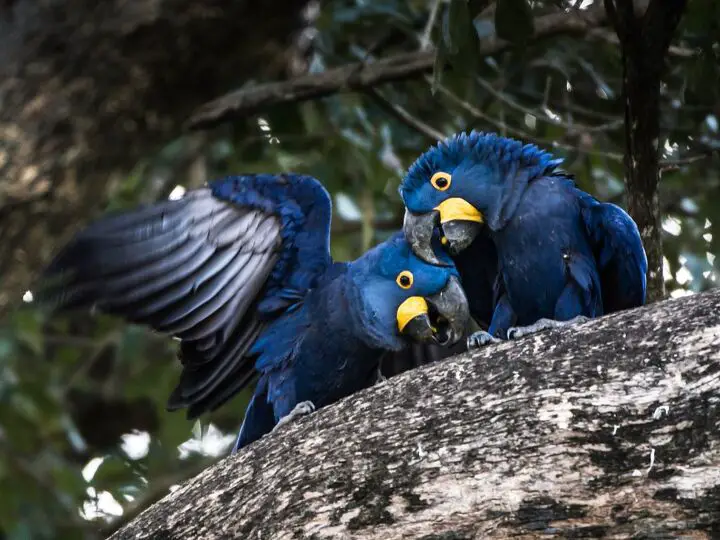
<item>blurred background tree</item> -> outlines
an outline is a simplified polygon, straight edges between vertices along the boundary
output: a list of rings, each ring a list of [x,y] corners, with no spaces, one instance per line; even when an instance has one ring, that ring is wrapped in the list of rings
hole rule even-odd
[[[209,179],[229,173],[291,171],[315,175],[331,190],[335,206],[332,251],[337,260],[353,258],[400,227],[403,210],[396,189],[404,169],[437,138],[465,129],[489,130],[538,144],[561,155],[580,186],[600,198],[626,206],[626,104],[623,94],[623,56],[642,49],[628,37],[628,0],[502,0],[373,0],[232,2],[180,0],[115,2],[6,0],[0,3],[0,303],[3,316],[0,334],[0,525],[4,538],[102,538],[183,481],[226,454],[242,418],[247,392],[197,425],[163,407],[178,374],[174,343],[108,318],[79,313],[45,321],[32,302],[32,279],[76,229],[104,212],[181,194]],[[658,93],[659,136],[648,141],[658,148],[659,196],[650,191],[630,194],[658,208],[663,252],[661,282],[673,298],[716,285],[720,189],[718,150],[720,146],[720,4],[711,0],[692,0],[668,43],[658,43],[662,81]],[[655,298],[664,293],[654,284]]]

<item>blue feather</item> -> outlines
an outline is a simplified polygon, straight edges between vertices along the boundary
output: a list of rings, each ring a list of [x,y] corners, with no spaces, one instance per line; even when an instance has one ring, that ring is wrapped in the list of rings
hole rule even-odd
[[[403,200],[409,195],[423,187],[435,172],[452,168],[469,159],[475,162],[485,162],[493,165],[498,176],[506,178],[513,169],[520,168],[526,171],[530,179],[553,173],[562,163],[563,159],[556,157],[533,144],[524,144],[519,141],[488,132],[479,132],[474,130],[468,133],[461,133],[450,137],[431,147],[412,164],[400,185],[399,191]]]

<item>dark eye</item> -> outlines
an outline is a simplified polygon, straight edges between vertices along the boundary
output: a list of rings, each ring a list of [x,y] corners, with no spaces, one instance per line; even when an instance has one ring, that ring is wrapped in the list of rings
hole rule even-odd
[[[404,270],[398,274],[397,279],[396,277],[396,282],[400,287],[404,289],[408,289],[412,286],[414,278],[412,273],[406,270]]]
[[[431,184],[439,191],[445,191],[450,187],[451,183],[451,174],[444,172],[436,172],[430,179]]]

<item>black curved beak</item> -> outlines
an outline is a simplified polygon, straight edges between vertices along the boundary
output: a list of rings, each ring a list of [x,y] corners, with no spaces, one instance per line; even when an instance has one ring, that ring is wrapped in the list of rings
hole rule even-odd
[[[427,263],[442,266],[448,266],[437,258],[433,250],[432,243],[433,232],[436,226],[441,226],[441,242],[452,256],[469,247],[480,231],[484,223],[483,215],[473,206],[462,198],[451,198],[444,201],[431,211],[423,214],[415,214],[406,209],[403,226],[404,234],[414,253]]]
[[[432,238],[435,227],[440,224],[440,214],[436,209],[423,214],[415,214],[406,209],[404,217],[403,231],[407,241],[416,255],[421,259],[430,264],[438,266],[451,266],[439,260],[434,251],[432,245]]]
[[[442,236],[448,240],[444,244],[448,252],[452,255],[456,255],[468,247],[474,240],[482,228],[482,224],[474,221],[458,220],[453,220],[442,224]]]
[[[457,277],[451,276],[446,285],[440,292],[427,298],[417,297],[408,298],[398,309],[397,318],[401,333],[419,342],[428,343],[435,343],[442,346],[449,346],[455,344],[464,336],[470,320],[469,305],[465,294]]]

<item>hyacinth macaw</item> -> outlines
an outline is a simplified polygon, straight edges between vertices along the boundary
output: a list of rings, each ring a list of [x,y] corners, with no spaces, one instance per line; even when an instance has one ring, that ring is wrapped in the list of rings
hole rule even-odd
[[[186,408],[190,420],[221,405],[257,377],[257,383],[233,452],[250,443],[280,424],[376,383],[380,358],[387,351],[401,351],[409,341],[443,345],[455,344],[462,337],[469,320],[468,305],[454,266],[431,266],[415,256],[400,231],[353,262],[333,262],[330,255],[331,198],[322,185],[310,176],[257,174],[221,178],[176,200],[169,200],[100,219],[77,234],[56,256],[44,273],[39,299],[58,309],[91,307],[180,339],[179,357],[184,370],[168,401],[168,410]]]
[[[487,281],[476,283],[477,266],[486,264],[484,257],[498,265],[494,293],[494,309],[488,331],[475,332],[468,340],[468,347],[472,348],[503,339],[513,339],[544,329],[585,321],[590,318],[645,304],[647,259],[637,226],[627,213],[614,204],[600,202],[576,186],[571,176],[558,168],[562,161],[537,147],[493,134],[473,131],[455,135],[431,148],[414,162],[401,183],[400,193],[406,207],[404,232],[415,253],[428,263],[441,264],[428,241],[439,228],[443,244],[454,259],[472,307],[474,286],[487,291]]]

